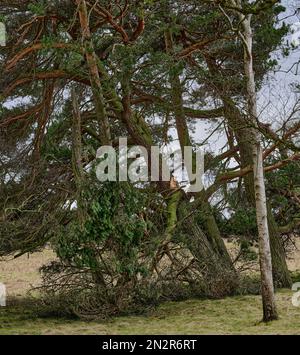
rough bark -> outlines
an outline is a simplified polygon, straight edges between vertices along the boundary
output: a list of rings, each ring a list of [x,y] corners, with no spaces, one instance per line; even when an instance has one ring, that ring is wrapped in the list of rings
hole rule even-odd
[[[210,297],[218,298],[227,296],[233,294],[238,286],[239,281],[238,276],[232,265],[231,260],[229,264],[227,257],[216,251],[215,245],[207,235],[203,232],[202,227],[197,219],[197,215],[190,212],[190,203],[183,200],[178,209],[179,220],[184,221],[181,227],[184,234],[184,242],[197,261],[197,264],[203,278],[206,295]],[[217,248],[219,252],[221,248]]]
[[[284,247],[282,242],[279,228],[276,222],[270,207],[267,202],[268,214],[268,221],[270,240],[271,251],[272,259],[272,263],[273,277],[276,287],[283,288],[292,288],[292,281],[291,277],[286,261],[286,257]]]
[[[72,133],[72,164],[74,177],[76,188],[77,213],[79,225],[82,229],[84,222],[84,213],[83,200],[82,196],[83,188],[84,172],[82,159],[81,122],[81,116],[79,107],[78,98],[75,91],[75,88],[72,88],[72,102],[73,110]]]
[[[79,8],[79,15],[82,34],[82,41],[87,64],[89,72],[89,76],[92,90],[94,103],[96,112],[98,118],[100,134],[99,134],[102,140],[102,145],[111,145],[111,135],[109,122],[107,113],[106,108],[106,104],[101,83],[98,67],[97,60],[97,56],[94,49],[94,45],[91,37],[91,33],[89,25],[89,18],[86,4],[86,0],[77,0],[77,4]]]

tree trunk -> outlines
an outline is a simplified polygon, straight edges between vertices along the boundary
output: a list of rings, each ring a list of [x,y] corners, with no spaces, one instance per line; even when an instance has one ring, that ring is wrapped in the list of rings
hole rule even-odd
[[[82,158],[81,123],[81,117],[78,100],[74,86],[72,89],[72,101],[73,111],[72,134],[72,164],[74,177],[76,188],[77,215],[80,228],[83,228],[85,218],[84,217],[84,212],[83,199],[82,192],[83,188],[84,172]]]
[[[263,320],[267,322],[278,318],[275,302],[274,287],[273,283],[271,251],[269,237],[266,196],[265,188],[263,162],[263,152],[261,144],[261,135],[258,130],[257,123],[258,116],[257,111],[257,103],[255,81],[255,77],[253,67],[253,55],[252,51],[253,43],[253,38],[251,24],[251,15],[244,16],[239,13],[243,29],[243,34],[240,34],[244,47],[244,56],[245,72],[247,84],[248,106],[250,122],[253,125],[251,138],[252,140],[254,186],[256,206],[257,223],[259,239],[259,249],[261,276],[263,311]]]
[[[267,202],[268,217],[268,221],[270,240],[272,263],[273,277],[276,287],[281,288],[292,288],[292,280],[286,261],[286,257],[284,248],[278,226],[275,220],[270,207]]]
[[[217,233],[215,236],[216,238],[212,243],[211,236],[209,237],[203,232],[202,227],[197,219],[197,214],[191,213],[191,207],[189,201],[185,201],[183,200],[179,207],[178,213],[179,215],[179,221],[184,221],[181,225],[181,229],[184,235],[184,242],[197,261],[198,268],[203,278],[203,283],[206,296],[215,298],[219,298],[232,295],[238,286],[239,280],[238,276],[232,264],[231,259],[229,262],[227,252],[222,254],[219,250],[225,250],[215,244],[216,240],[219,240]]]
[[[111,145],[111,136],[110,127],[106,110],[106,104],[101,83],[97,62],[97,56],[94,49],[94,45],[92,40],[91,35],[89,24],[89,18],[87,10],[86,1],[84,0],[77,0],[77,4],[79,8],[79,15],[82,34],[82,40],[85,53],[86,60],[89,72],[89,76],[91,84],[93,95],[93,99],[98,120],[99,126],[99,135],[101,138],[103,145]]]
[[[192,144],[188,128],[186,121],[186,117],[183,102],[183,97],[182,86],[178,72],[170,74],[170,78],[172,97],[172,104],[173,106],[177,132],[182,153],[184,152],[184,146],[192,146]],[[203,201],[200,208],[202,218],[209,242],[217,254],[225,260],[228,268],[233,272],[235,272],[232,262],[227,249],[221,235],[210,205],[208,201],[204,200]],[[166,31],[165,36],[165,40],[167,53],[172,55],[173,51],[173,39],[170,31]],[[195,171],[196,167],[195,164],[196,160],[194,153],[193,158],[193,170]],[[202,192],[200,192],[197,197],[201,196]]]

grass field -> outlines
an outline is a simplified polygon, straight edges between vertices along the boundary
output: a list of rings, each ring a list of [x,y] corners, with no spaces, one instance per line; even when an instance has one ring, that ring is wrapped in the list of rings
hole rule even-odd
[[[259,322],[261,318],[261,300],[259,296],[240,296],[227,298],[220,300],[190,300],[182,302],[167,302],[146,315],[114,318],[108,321],[94,322],[85,322],[77,320],[50,318],[37,318],[23,300],[26,295],[26,291],[33,285],[37,285],[39,281],[38,267],[54,257],[53,253],[48,250],[42,253],[38,253],[15,260],[0,262],[0,281],[6,284],[10,301],[14,298],[14,302],[8,302],[8,307],[0,307],[0,334],[129,334],[300,334],[300,308],[294,307],[291,301],[293,291],[283,290],[277,293],[277,302],[280,316],[279,320],[266,325]]]

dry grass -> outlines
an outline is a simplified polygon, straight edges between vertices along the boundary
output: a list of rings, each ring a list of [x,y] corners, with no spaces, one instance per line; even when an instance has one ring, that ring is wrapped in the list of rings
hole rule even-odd
[[[300,238],[298,238],[294,240],[294,246],[291,246],[290,251],[288,254],[287,261],[288,269],[293,272],[296,271],[300,271]],[[225,242],[226,247],[228,250],[233,260],[236,258],[239,252],[239,247],[237,243],[232,239],[230,240],[226,239]],[[259,268],[258,259],[257,261],[249,262],[249,265],[248,265],[251,270],[249,271],[254,271],[259,272]],[[258,251],[256,247],[252,247],[253,251],[255,251],[258,255]],[[240,263],[239,263],[235,266],[240,267],[241,267]]]
[[[22,296],[33,286],[37,286],[40,281],[39,268],[50,261],[55,259],[55,254],[50,249],[46,249],[42,252],[38,252],[33,254],[28,254],[24,255],[19,258],[15,259],[11,258],[10,259],[6,259],[0,262],[0,282],[6,284],[7,292],[8,296]]]

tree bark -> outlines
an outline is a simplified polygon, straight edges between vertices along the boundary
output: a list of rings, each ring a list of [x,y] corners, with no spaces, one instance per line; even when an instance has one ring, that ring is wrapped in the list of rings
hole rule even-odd
[[[253,36],[251,24],[251,15],[245,16],[239,13],[239,15],[243,31],[240,35],[244,46],[244,61],[246,81],[247,87],[248,105],[250,123],[254,126],[251,130],[253,161],[254,187],[255,192],[256,210],[259,241],[259,252],[260,260],[263,312],[263,321],[267,322],[278,318],[275,302],[274,287],[273,283],[271,251],[269,237],[268,218],[264,177],[263,162],[263,152],[261,144],[261,135],[259,132],[257,122],[258,117],[255,78],[253,66]]]
[[[106,108],[106,104],[101,83],[97,62],[97,56],[94,49],[94,45],[91,37],[91,33],[89,25],[89,18],[87,10],[86,1],[84,0],[77,0],[77,4],[79,8],[79,15],[82,34],[82,40],[87,64],[89,72],[89,76],[92,90],[94,103],[99,125],[100,135],[103,145],[111,145],[111,135],[109,122],[107,113]]]
[[[203,284],[206,296],[216,298],[220,298],[234,294],[235,291],[239,283],[239,279],[231,261],[229,263],[227,256],[227,251],[225,246],[226,253],[222,255],[223,247],[216,247],[215,243],[212,243],[211,236],[206,235],[203,231],[202,227],[197,219],[197,213],[191,213],[191,207],[189,201],[183,199],[178,209],[179,221],[183,221],[181,227],[184,234],[184,243],[196,259],[199,270],[203,278]]]
[[[72,164],[74,177],[76,188],[77,215],[80,228],[83,228],[85,218],[84,217],[84,212],[83,199],[82,192],[83,194],[84,172],[82,159],[81,122],[81,117],[78,100],[74,86],[72,89],[72,103],[73,111],[72,134]]]

